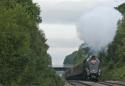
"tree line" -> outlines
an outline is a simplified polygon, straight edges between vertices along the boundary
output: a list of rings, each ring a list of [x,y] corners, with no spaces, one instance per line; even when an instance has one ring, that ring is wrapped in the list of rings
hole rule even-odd
[[[4,86],[63,86],[63,83],[59,77],[55,75],[55,73],[52,69],[48,68],[48,65],[52,63],[51,62],[50,56],[47,52],[47,51],[49,47],[46,43],[47,40],[43,31],[38,29],[38,24],[42,22],[42,18],[38,15],[40,15],[40,10],[39,6],[35,3],[32,2],[32,0],[1,0],[0,3],[0,84],[2,84]]]
[[[108,62],[104,65],[103,64],[104,70],[104,74],[103,78],[106,79],[106,78],[110,79],[125,80],[125,3],[122,4],[115,8],[116,9],[121,13],[123,17],[122,18],[122,19],[118,21],[118,23],[116,35],[112,43],[109,44],[107,53],[103,54],[105,57],[104,62]]]

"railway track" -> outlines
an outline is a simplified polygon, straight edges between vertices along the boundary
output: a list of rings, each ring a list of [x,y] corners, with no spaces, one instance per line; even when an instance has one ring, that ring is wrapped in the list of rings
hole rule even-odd
[[[73,86],[92,86],[86,83],[82,83],[81,81],[77,81],[74,80],[70,81],[67,82]]]
[[[101,81],[97,82],[85,81],[72,80],[68,80],[70,81],[66,81],[70,84],[65,86],[125,86],[125,82],[117,81]]]

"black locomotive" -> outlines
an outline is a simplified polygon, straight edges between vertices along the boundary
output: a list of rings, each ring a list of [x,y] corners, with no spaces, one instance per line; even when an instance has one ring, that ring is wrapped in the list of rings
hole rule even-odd
[[[85,67],[84,72],[83,72],[86,80],[98,80],[101,74],[100,64],[100,60],[94,56],[89,57],[91,58],[86,59],[85,63]]]
[[[64,78],[68,80],[88,80],[97,81],[99,78],[101,74],[100,64],[100,60],[95,56],[91,56],[89,57],[82,62],[68,70],[64,73]]]

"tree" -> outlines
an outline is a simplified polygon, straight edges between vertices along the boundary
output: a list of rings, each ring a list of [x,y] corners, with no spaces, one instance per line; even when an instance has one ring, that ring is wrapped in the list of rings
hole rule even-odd
[[[41,19],[39,15],[40,14],[40,10],[37,4],[32,3],[32,0],[2,0],[0,3],[1,8],[0,9],[0,70],[0,83],[4,86],[51,86],[62,86],[63,84],[59,77],[58,77],[53,73],[55,73],[52,69],[48,68],[48,66],[50,63],[50,57],[47,52],[47,51],[49,47],[46,43],[46,40],[44,32],[39,30],[38,25],[41,21]]]
[[[87,44],[81,44],[78,51],[75,51],[71,54],[67,56],[66,57],[63,64],[66,65],[75,65],[80,63],[84,61],[84,59],[86,59],[88,57],[90,49]]]
[[[125,80],[125,70],[124,72],[125,68],[125,3],[124,3],[119,6],[115,8],[123,15],[122,21],[121,19],[118,23],[117,31],[114,39],[112,43],[109,45],[107,55],[108,53],[107,57],[108,57],[106,61],[107,61],[107,65],[104,66],[105,70],[104,71],[104,76],[102,76],[106,79],[109,78],[107,79],[112,79],[113,81],[113,79],[117,80],[115,79],[119,80],[117,79],[121,80]]]

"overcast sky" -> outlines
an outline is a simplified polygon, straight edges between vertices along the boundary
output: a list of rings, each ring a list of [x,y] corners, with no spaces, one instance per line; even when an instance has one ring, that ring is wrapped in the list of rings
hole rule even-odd
[[[81,40],[80,39],[77,33],[77,25],[80,21],[81,17],[83,17],[83,16],[97,8],[101,7],[105,7],[112,8],[120,4],[121,3],[125,2],[125,0],[32,0],[35,2],[39,4],[41,8],[41,16],[43,20],[43,21],[40,25],[40,29],[42,29],[45,33],[48,40],[47,42],[50,47],[49,51],[48,52],[52,57],[52,61],[53,65],[62,65],[64,58],[67,55],[78,49],[79,45],[84,42]],[[94,15],[97,15],[95,11]],[[105,17],[105,15],[102,16]]]

